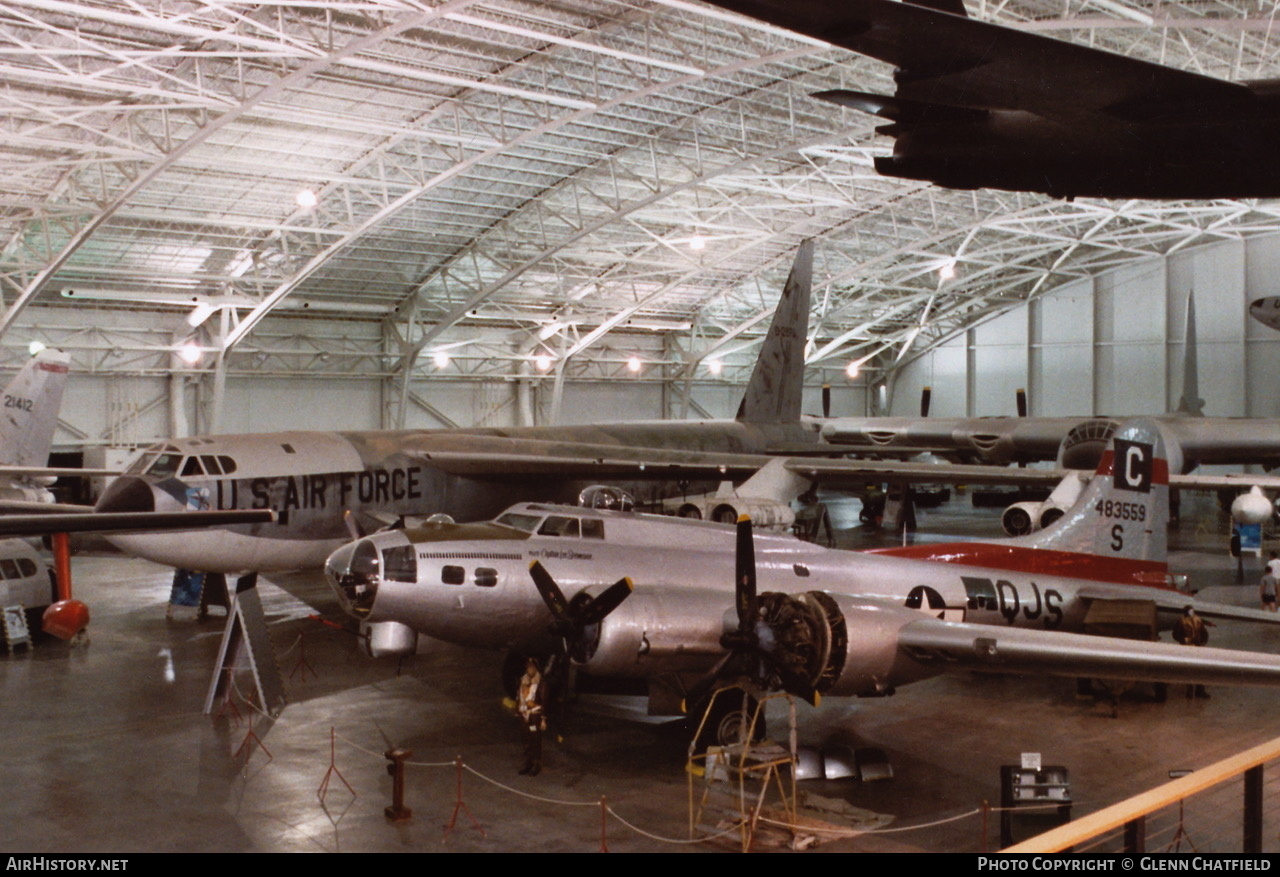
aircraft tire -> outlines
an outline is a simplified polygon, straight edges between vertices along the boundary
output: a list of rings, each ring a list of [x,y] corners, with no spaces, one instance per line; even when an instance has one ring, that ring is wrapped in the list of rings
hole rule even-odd
[[[758,700],[744,692],[740,692],[741,697],[728,693],[716,697],[711,705],[712,713],[708,715],[695,744],[695,752],[705,752],[709,746],[723,746],[743,742],[749,723],[758,706]],[[762,716],[756,723],[753,738],[757,741],[764,739],[766,731],[764,720]],[[704,701],[691,718],[695,728],[708,707]],[[742,698],[746,699],[745,721],[743,715]]]

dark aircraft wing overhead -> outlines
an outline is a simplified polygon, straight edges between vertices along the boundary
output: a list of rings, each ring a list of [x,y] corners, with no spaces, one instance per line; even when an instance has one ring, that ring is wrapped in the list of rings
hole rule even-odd
[[[899,630],[898,650],[915,661],[928,665],[935,662],[992,672],[1211,684],[1280,685],[1280,655],[1205,647],[1191,648],[1174,643],[1140,641],[1100,636],[950,622],[927,618],[906,625]]]
[[[237,524],[268,523],[275,520],[275,512],[267,510],[256,510],[153,512],[92,512],[84,513],[17,515],[0,515],[0,537],[42,535],[57,532],[102,532],[141,531],[165,529],[194,529],[207,526],[219,526]]]
[[[976,108],[1026,110],[1048,118],[1077,119],[1082,112],[1108,112],[1124,118],[1152,118],[1193,105],[1250,99],[1248,87],[1051,38],[891,0],[709,0],[716,5],[888,62],[909,73],[899,84],[897,98]]]

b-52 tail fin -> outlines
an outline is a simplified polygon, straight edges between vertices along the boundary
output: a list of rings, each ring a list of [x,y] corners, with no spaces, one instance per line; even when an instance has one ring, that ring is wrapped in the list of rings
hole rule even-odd
[[[68,355],[58,350],[45,349],[30,359],[3,390],[0,404],[0,465],[42,467],[47,465],[58,417],[70,359]]]
[[[807,239],[800,246],[737,415],[737,420],[748,423],[798,423],[800,419],[812,275],[813,242]]]

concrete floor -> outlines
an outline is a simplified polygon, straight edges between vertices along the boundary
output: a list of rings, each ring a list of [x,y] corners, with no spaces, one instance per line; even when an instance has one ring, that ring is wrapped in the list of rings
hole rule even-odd
[[[77,594],[92,608],[91,642],[73,648],[50,639],[0,660],[0,761],[5,779],[0,806],[0,848],[12,853],[198,851],[594,851],[600,847],[600,798],[651,838],[610,819],[607,840],[612,851],[725,851],[732,844],[669,844],[688,835],[684,729],[613,716],[599,704],[583,704],[569,712],[563,742],[548,745],[546,771],[536,779],[516,776],[520,753],[515,721],[502,709],[497,656],[440,645],[397,667],[361,657],[352,636],[310,620],[311,606],[268,582],[261,589],[290,702],[278,720],[255,719],[252,727],[268,751],[235,757],[249,729],[246,721],[200,713],[224,622],[165,619],[170,572],[148,563],[111,556],[81,556],[76,561]],[[843,781],[803,783],[804,791],[859,808],[852,815],[819,817],[845,827],[887,823],[890,830],[822,844],[825,850],[978,851],[983,843],[980,819],[969,814],[985,801],[998,802],[999,768],[1031,750],[1070,769],[1077,816],[1164,781],[1169,770],[1203,765],[1280,734],[1280,691],[1216,688],[1210,701],[1149,702],[1139,690],[1123,699],[1118,719],[1103,705],[1076,699],[1073,681],[955,674],[910,686],[889,699],[829,702],[815,711],[801,704],[801,743],[847,742],[884,749],[897,771],[894,780],[871,784]],[[1175,535],[1174,567],[1190,573],[1209,599],[1252,605],[1255,587],[1232,585],[1232,566],[1220,549],[1224,524],[1206,502]],[[381,754],[391,743],[414,751],[410,770],[407,799],[414,818],[394,826],[384,817],[392,786]],[[961,499],[937,511],[921,512],[921,530],[993,534],[994,515],[976,513]],[[1280,631],[1221,625],[1214,633],[1214,645],[1280,651]],[[455,802],[454,756],[510,791],[467,773],[462,798],[486,833],[473,829],[465,813],[447,842],[441,839]],[[330,731],[336,735],[336,764],[357,797],[334,779],[323,804],[316,795],[330,763]],[[338,616],[323,587],[296,575],[284,583]],[[852,531],[845,541],[875,545],[881,538]],[[779,712],[769,719],[774,730],[785,724]]]

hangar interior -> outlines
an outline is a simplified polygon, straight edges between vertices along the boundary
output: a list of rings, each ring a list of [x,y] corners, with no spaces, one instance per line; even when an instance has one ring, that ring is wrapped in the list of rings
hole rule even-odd
[[[287,3],[0,0],[0,191],[0,366],[17,369],[34,341],[69,352],[72,369],[56,437],[59,449],[131,448],[170,436],[300,429],[438,428],[732,417],[798,245],[817,242],[804,410],[820,414],[822,385],[833,386],[832,414],[914,414],[923,386],[930,386],[935,416],[1012,414],[1016,388],[1028,389],[1032,414],[1143,414],[1172,410],[1180,394],[1186,296],[1195,292],[1201,391],[1208,415],[1279,417],[1280,334],[1249,319],[1249,301],[1280,292],[1280,205],[1273,201],[1062,201],[1027,193],[955,190],[878,175],[871,162],[891,149],[871,117],[811,100],[822,89],[892,90],[888,65],[691,0],[321,0]],[[971,16],[1229,80],[1280,77],[1274,5],[1239,0],[985,0],[968,4]],[[140,668],[152,657],[133,638],[176,635],[145,606],[126,605],[138,626],[114,635]],[[1258,732],[1247,694],[1234,694],[1222,737]],[[312,841],[285,841],[239,826],[234,849],[302,848]],[[205,732],[184,718],[172,735],[150,728],[176,758]],[[1148,782],[1181,755],[1164,750],[1124,780]],[[45,648],[27,669],[2,674],[18,697],[47,661]],[[277,793],[219,776],[230,798]],[[1143,732],[1134,726],[1098,758],[1139,747]],[[56,816],[59,792],[43,785],[33,812]],[[970,749],[1008,730],[994,720],[965,738]],[[426,683],[380,680],[398,701]],[[91,803],[101,809],[133,787],[118,782]],[[1105,735],[1079,716],[1066,720],[1087,740]],[[944,720],[918,727],[921,740],[951,731]],[[30,835],[42,843],[75,845],[56,831]],[[40,722],[45,712],[31,705],[9,715]],[[145,710],[147,696],[130,687],[128,708]],[[1193,748],[1201,741],[1167,730],[1164,739]],[[42,686],[81,686],[57,673]],[[885,740],[901,726],[882,718]],[[166,772],[166,789],[187,781]],[[61,753],[79,741],[58,736]]]

